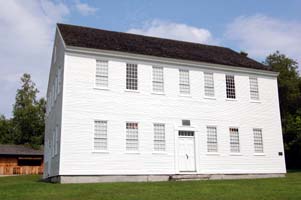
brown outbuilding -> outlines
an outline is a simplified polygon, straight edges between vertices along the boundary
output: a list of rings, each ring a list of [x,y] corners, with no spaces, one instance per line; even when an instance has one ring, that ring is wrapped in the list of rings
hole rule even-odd
[[[31,146],[19,145],[12,145],[0,144],[0,175],[15,175],[19,174],[23,175],[28,174],[42,174],[43,172],[43,150],[42,148],[37,150],[30,147]]]

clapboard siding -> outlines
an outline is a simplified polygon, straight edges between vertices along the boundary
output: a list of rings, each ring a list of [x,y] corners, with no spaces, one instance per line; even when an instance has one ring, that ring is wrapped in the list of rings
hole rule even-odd
[[[249,94],[249,74],[241,72],[217,70],[207,70],[211,67],[194,67],[164,64],[164,83],[165,95],[152,94],[152,65],[158,65],[158,63],[142,62],[137,58],[137,60],[128,60],[120,58],[115,58],[98,55],[73,53],[67,52],[61,60],[64,64],[64,79],[63,106],[58,106],[57,115],[58,119],[62,116],[61,148],[59,158],[59,172],[53,170],[52,175],[91,175],[114,174],[173,174],[178,173],[177,152],[177,134],[176,130],[180,128],[182,119],[191,119],[191,125],[195,131],[196,155],[196,167],[198,173],[285,173],[285,167],[284,156],[279,156],[277,152],[283,152],[283,148],[276,77],[257,73],[259,85],[260,103],[251,102]],[[108,121],[108,152],[93,152],[93,123],[95,119]],[[134,154],[125,152],[125,125],[126,121],[134,121],[139,123],[139,152]],[[94,84],[96,59],[104,59],[109,61],[109,90],[95,89]],[[166,123],[166,152],[162,154],[153,153],[153,126],[155,122]],[[138,63],[138,92],[125,91],[126,62]],[[206,143],[206,125],[217,125],[219,155],[208,155]],[[191,95],[187,97],[179,95],[179,68],[190,69],[190,79]],[[204,99],[203,71],[210,71],[214,73],[215,93],[215,99]],[[229,126],[239,127],[241,155],[230,155],[229,132]],[[233,101],[226,100],[225,83],[225,73],[235,75],[237,100]],[[264,145],[264,155],[259,156],[254,155],[253,138],[252,128],[262,128]],[[54,123],[48,120],[48,126]]]

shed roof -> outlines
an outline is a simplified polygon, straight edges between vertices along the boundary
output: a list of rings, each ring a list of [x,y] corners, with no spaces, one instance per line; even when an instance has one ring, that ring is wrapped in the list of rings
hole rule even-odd
[[[38,156],[42,156],[43,154],[43,148],[42,148],[38,150],[32,148],[28,146],[22,145],[3,144],[2,144],[0,144],[0,155],[23,155]]]
[[[180,41],[146,36],[127,33],[110,31],[87,27],[64,24],[57,24],[59,30],[66,45],[69,46],[106,50],[116,51],[130,53],[153,56],[203,62],[233,66],[272,71],[271,67],[262,64],[229,48],[222,47],[189,42]]]

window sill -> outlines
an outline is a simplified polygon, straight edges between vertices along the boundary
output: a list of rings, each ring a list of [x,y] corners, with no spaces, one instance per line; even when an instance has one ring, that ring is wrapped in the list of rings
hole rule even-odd
[[[125,154],[140,154],[140,152],[136,151],[129,151],[125,152]]]
[[[219,156],[221,154],[217,152],[207,152],[206,155],[208,155],[212,156],[210,155],[215,156]]]
[[[212,96],[214,97],[206,96],[204,96],[204,99],[215,100],[216,100],[216,97]]]
[[[240,153],[231,153],[228,155],[233,156],[242,156],[242,154]]]
[[[237,101],[236,97],[235,99],[229,98],[224,99],[227,101]]]
[[[135,90],[126,89],[123,91],[127,92],[132,93],[140,93],[139,90]]]
[[[109,88],[107,87],[95,87],[92,89],[99,90],[109,90]]]
[[[92,153],[109,153],[109,151],[105,150],[96,150],[92,151]]]
[[[167,152],[163,151],[155,151],[151,153],[153,154],[157,155],[155,154],[162,155],[167,155]]]
[[[261,103],[261,101],[259,100],[250,100],[251,103]]]
[[[252,155],[257,156],[265,156],[265,153],[255,153]]]
[[[165,93],[161,92],[163,93],[159,92],[153,92],[150,94],[157,95],[165,95]]]
[[[180,97],[191,98],[193,97],[189,94],[185,95],[187,94],[181,94],[177,95]]]

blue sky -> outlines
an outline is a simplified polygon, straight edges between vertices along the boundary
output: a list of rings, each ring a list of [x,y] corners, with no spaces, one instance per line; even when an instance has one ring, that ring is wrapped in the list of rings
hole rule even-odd
[[[282,1],[272,0],[230,0],[224,1],[212,0],[208,1],[160,0],[118,0],[105,1],[63,0],[11,0],[1,2],[0,13],[0,112],[10,118],[16,91],[20,84],[19,78],[24,73],[30,73],[40,92],[39,97],[45,96],[48,78],[55,27],[56,22],[68,23],[117,31],[128,32],[202,43],[229,47],[237,51],[245,51],[253,58],[261,62],[269,54],[279,50],[296,60],[301,62],[301,1],[293,0]]]

